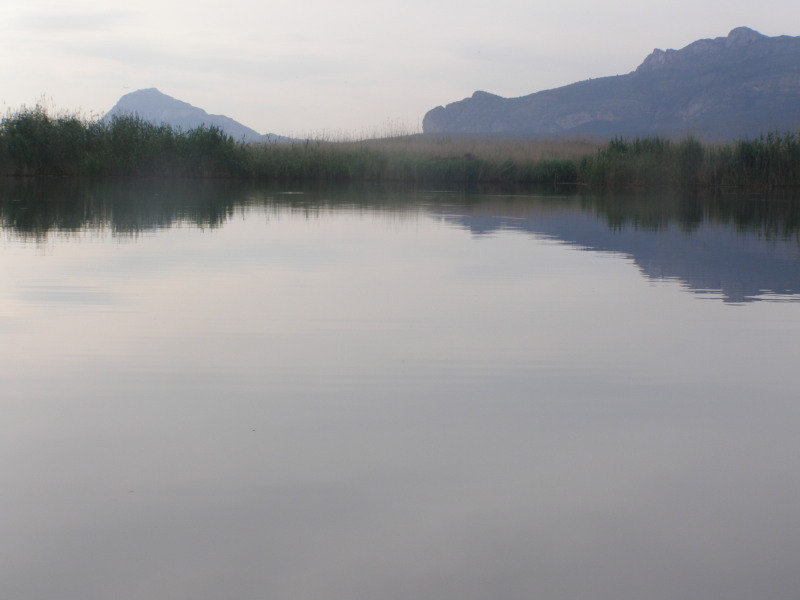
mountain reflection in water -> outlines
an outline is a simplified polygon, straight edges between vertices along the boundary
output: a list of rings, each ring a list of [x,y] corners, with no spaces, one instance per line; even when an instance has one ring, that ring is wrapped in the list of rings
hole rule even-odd
[[[168,182],[146,181],[82,184],[74,181],[5,182],[0,189],[0,225],[7,235],[42,244],[50,236],[92,231],[130,239],[153,230],[181,225],[212,229],[223,226],[231,216],[251,206],[298,209],[312,218],[340,208],[403,214],[421,211],[478,235],[488,235],[500,230],[516,230],[559,241],[585,250],[616,253],[631,257],[645,277],[655,280],[676,279],[688,290],[721,298],[724,302],[739,303],[760,300],[800,301],[800,199],[797,195],[708,197],[700,195],[651,194],[595,195],[584,191],[496,193],[409,190],[369,187],[296,190],[267,189],[226,182]]]

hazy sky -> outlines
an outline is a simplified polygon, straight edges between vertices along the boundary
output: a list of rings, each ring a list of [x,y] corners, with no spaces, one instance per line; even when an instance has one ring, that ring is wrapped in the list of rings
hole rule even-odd
[[[34,104],[44,96],[54,107],[101,115],[111,108],[122,94],[149,86],[215,114],[225,114],[263,133],[357,136],[419,130],[426,110],[461,99],[480,89],[506,96],[519,96],[589,78],[626,73],[634,69],[654,48],[680,48],[697,39],[722,36],[742,24],[768,35],[800,35],[800,4],[795,0],[674,0],[670,2],[643,0],[550,0],[445,1],[441,0],[289,0],[205,2],[182,0],[142,0],[122,6],[103,0],[25,0],[3,0],[0,12],[0,102],[4,111]]]

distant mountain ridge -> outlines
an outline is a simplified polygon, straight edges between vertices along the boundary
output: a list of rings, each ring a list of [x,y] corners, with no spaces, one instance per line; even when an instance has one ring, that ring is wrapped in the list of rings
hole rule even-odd
[[[729,139],[752,136],[774,130],[797,132],[800,128],[800,37],[783,36],[769,37],[745,27],[738,27],[724,37],[698,40],[679,50],[655,50],[633,71],[627,74],[588,80],[516,98],[505,98],[482,91],[475,92],[472,97],[430,110],[423,118],[424,133],[480,134],[516,134],[540,136],[588,135],[593,136],[694,135],[711,139]]]
[[[111,110],[102,117],[102,121],[108,121],[117,115],[135,115],[149,122],[157,124],[166,124],[185,131],[205,125],[217,127],[238,141],[261,143],[287,141],[291,138],[270,133],[263,135],[227,116],[209,114],[204,110],[169,96],[154,88],[146,88],[123,95]]]

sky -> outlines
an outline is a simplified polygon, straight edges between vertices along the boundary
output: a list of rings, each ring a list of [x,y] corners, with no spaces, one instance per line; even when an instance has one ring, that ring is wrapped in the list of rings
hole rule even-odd
[[[698,39],[725,36],[733,28],[746,25],[766,35],[800,35],[800,4],[795,0],[679,0],[665,1],[527,0],[385,0],[289,0],[205,2],[201,0],[144,0],[123,4],[104,1],[0,0],[0,107],[3,113],[41,102],[56,111],[77,112],[86,117],[102,116],[125,94],[149,86],[215,114],[224,114],[260,132],[299,136],[362,137],[419,132],[427,110],[470,96],[477,89],[512,98],[586,79],[632,72],[654,48],[680,48]]]

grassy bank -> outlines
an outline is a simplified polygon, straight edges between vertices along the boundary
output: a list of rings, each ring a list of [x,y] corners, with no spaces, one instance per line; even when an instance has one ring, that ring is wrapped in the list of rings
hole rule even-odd
[[[737,187],[764,189],[800,186],[800,143],[795,133],[771,133],[757,139],[712,145],[689,138],[679,142],[657,137],[631,140],[615,139],[605,144],[584,140],[549,141],[511,138],[435,138],[419,135],[356,141],[305,140],[290,143],[248,144],[238,142],[214,127],[204,127],[183,132],[164,125],[158,126],[134,117],[116,118],[109,122],[91,121],[70,114],[52,115],[39,106],[6,115],[0,124],[0,175],[37,176],[127,176],[248,179],[274,181],[393,181],[417,184],[433,183],[450,184],[499,183],[522,184],[584,184],[596,189],[654,188],[716,188]]]

